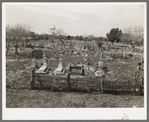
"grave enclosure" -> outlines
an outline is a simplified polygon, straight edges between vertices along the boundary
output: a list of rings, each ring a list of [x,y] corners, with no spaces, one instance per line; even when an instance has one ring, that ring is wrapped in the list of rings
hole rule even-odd
[[[50,71],[44,74],[42,73],[36,73],[34,69],[31,72],[31,85],[32,89],[49,89],[53,91],[69,91],[74,92],[72,91],[81,92],[93,92],[110,93],[114,93],[118,94],[121,93],[125,93],[129,94],[133,93],[141,95],[143,94],[143,90],[144,86],[142,83],[144,82],[144,79],[142,79],[143,81],[139,83],[134,82],[138,79],[134,79],[134,80],[133,84],[131,81],[109,81],[105,80],[105,76],[96,76],[94,75],[88,76],[83,72],[88,72],[83,69],[82,65],[78,65],[78,66],[70,64],[68,69],[65,69],[65,73],[60,75],[56,75],[54,74]],[[76,72],[78,73],[75,73]]]

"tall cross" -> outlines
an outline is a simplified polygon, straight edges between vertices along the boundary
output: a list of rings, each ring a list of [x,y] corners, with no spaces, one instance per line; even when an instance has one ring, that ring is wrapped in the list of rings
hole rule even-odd
[[[55,29],[55,25],[53,28],[50,29],[54,31],[52,33],[54,36],[54,32],[56,28]]]

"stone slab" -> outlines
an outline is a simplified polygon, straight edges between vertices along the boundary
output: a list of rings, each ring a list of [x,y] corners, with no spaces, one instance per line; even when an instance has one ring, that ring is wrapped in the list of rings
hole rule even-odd
[[[38,70],[34,73],[41,74],[46,74],[48,72],[48,68],[47,67],[45,71],[43,70]]]

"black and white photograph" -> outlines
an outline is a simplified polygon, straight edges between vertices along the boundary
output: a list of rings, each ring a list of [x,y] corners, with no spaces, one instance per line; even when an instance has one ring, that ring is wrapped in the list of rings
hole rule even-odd
[[[70,120],[102,120],[106,119],[111,120],[129,120],[136,119],[143,120],[147,119],[147,73],[147,67],[146,63],[147,59],[147,26],[146,18],[147,14],[147,3],[143,2],[123,2],[119,3],[113,2],[54,2],[22,2],[18,3],[12,2],[3,2],[2,5],[2,61],[2,74],[3,80],[2,82],[3,120],[57,120],[61,119]]]

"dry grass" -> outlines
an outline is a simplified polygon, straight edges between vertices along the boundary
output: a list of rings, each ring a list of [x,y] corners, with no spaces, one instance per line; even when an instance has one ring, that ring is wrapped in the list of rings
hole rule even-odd
[[[9,62],[11,61],[7,61],[6,65],[6,86],[7,84],[6,93],[6,107],[11,108],[48,108],[61,107],[59,108],[66,107],[76,107],[74,108],[81,107],[114,107],[131,107],[134,105],[138,107],[144,107],[144,97],[142,96],[128,95],[123,95],[103,94],[87,93],[57,92],[52,92],[49,90],[32,90],[30,86],[30,78],[28,73],[30,62],[30,51],[25,51],[21,56],[20,54],[21,59],[29,59],[25,61],[18,61],[20,62],[15,61]],[[113,73],[111,76],[107,77],[107,80],[112,80],[125,79],[126,81],[126,78],[130,80],[135,78],[134,77],[134,72],[136,68],[137,64],[140,60],[139,58],[135,59],[132,58],[128,60],[124,59],[114,59],[110,61],[103,59],[104,63]],[[69,61],[74,62],[78,60],[83,63],[87,63],[81,58],[83,57],[73,57],[69,55],[65,56],[63,56],[64,67],[67,66],[67,65]],[[57,67],[58,63],[56,60],[50,62],[52,67]],[[54,56],[47,51],[45,50],[43,51],[47,54],[48,58],[52,58]],[[9,60],[14,58],[11,52],[10,52],[6,59]],[[98,61],[98,57],[91,57],[95,60],[92,63],[93,66]],[[128,98],[130,99],[125,99]]]

